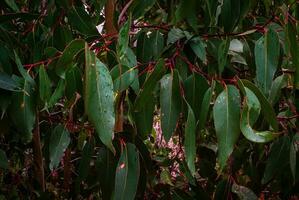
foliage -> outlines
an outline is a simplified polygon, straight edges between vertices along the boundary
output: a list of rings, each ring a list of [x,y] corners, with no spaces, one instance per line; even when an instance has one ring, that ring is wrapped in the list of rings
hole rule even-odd
[[[0,151],[0,189],[1,199],[147,199],[290,199],[299,195],[299,135],[298,121],[299,97],[299,5],[297,0],[258,1],[254,0],[120,0],[116,1],[78,0],[43,0],[39,1],[17,0],[6,0],[0,2]]]

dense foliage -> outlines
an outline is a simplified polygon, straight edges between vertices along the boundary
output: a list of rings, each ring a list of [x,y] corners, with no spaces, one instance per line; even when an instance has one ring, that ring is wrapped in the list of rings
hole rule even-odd
[[[0,199],[114,199],[118,200],[151,199],[295,199],[299,192],[299,128],[298,124],[299,112],[299,45],[298,36],[299,2],[294,0],[118,0],[5,0],[0,2],[0,171]]]

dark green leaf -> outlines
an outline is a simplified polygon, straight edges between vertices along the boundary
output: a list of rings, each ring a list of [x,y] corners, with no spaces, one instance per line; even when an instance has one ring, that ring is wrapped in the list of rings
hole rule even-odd
[[[68,67],[69,67],[76,55],[83,50],[84,50],[85,41],[81,39],[76,39],[71,42],[66,47],[63,52],[62,55],[57,62],[56,67],[56,72],[60,77],[64,78],[65,72],[67,68]]]
[[[267,98],[268,98],[271,87],[275,72],[276,72],[278,65],[279,58],[280,52],[280,48],[279,39],[277,34],[274,30],[270,29],[269,29],[266,34],[257,41],[255,45],[255,50],[256,76],[256,80],[259,87],[262,91]]]
[[[196,122],[194,114],[192,109],[190,105],[186,102],[186,103],[188,107],[188,114],[186,123],[185,128],[185,141],[184,139],[185,154],[187,165],[192,175],[195,175],[196,170],[195,168],[196,150]]]
[[[77,180],[80,184],[80,182],[85,180],[88,174],[90,167],[90,161],[91,161],[94,149],[94,141],[92,140],[88,142],[84,145],[84,146],[82,154],[82,157],[79,164],[78,172],[78,176]]]
[[[20,90],[20,87],[17,82],[13,80],[10,76],[4,73],[0,72],[0,88],[5,90],[12,91],[16,91]]]
[[[297,174],[296,173],[298,166],[297,160],[299,148],[299,134],[295,134],[293,137],[290,147],[290,167],[292,174],[294,182],[295,182]]]
[[[128,66],[123,66],[117,65],[112,69],[110,73],[112,77],[114,85],[114,91],[117,92],[121,92],[129,88],[129,87],[135,80],[138,76],[137,69],[126,67]]]
[[[181,39],[185,37],[185,36],[184,32],[180,29],[176,28],[174,28],[170,30],[168,34],[167,41],[167,45],[172,44]]]
[[[134,144],[128,143],[123,146],[122,152],[119,160],[117,165],[115,179],[115,184],[114,199],[117,200],[134,200],[136,194],[139,177],[140,171],[139,158],[139,154]]]
[[[287,76],[283,74],[283,75],[280,76],[276,78],[272,84],[272,85],[269,96],[269,102],[274,106],[278,101],[280,97],[281,93],[281,89],[284,87],[286,87],[287,83]]]
[[[53,131],[51,135],[49,146],[49,154],[50,162],[49,166],[50,170],[52,170],[56,168],[59,164],[64,152],[70,143],[70,139],[69,132],[67,131],[63,125],[57,125]]]
[[[22,85],[22,92],[14,92],[12,95],[12,99],[13,99],[10,106],[10,116],[16,127],[20,132],[21,133],[21,137],[25,142],[29,142],[31,140],[32,136],[32,131],[34,127],[35,121],[35,95],[34,90],[31,84],[29,84],[26,80],[22,79],[18,79],[20,80],[16,80]]]
[[[87,10],[82,7],[70,7],[68,11],[68,19],[70,24],[78,31],[83,34],[88,35],[97,35],[98,33],[97,28],[96,30],[96,25],[92,23],[92,20],[90,16],[87,12]]]
[[[161,114],[161,126],[164,138],[168,142],[176,128],[176,125],[180,115],[181,109],[181,98],[180,94],[179,77],[178,73],[175,69],[171,74],[166,74],[161,80],[160,96]]]
[[[208,88],[208,83],[206,79],[202,76],[196,73],[193,73],[192,75],[187,78],[184,82],[184,90],[187,102],[189,103],[191,107],[194,112],[196,119],[198,119],[200,114],[201,106],[204,96],[205,93]]]
[[[57,86],[56,85],[56,89],[55,89],[53,94],[51,96],[48,104],[48,108],[50,108],[54,106],[63,95],[64,93],[64,86],[65,84],[63,79],[60,79]]]
[[[200,132],[204,127],[205,124],[207,120],[210,107],[215,86],[215,82],[212,82],[212,86],[205,92],[201,107],[198,123],[198,128]]]
[[[97,133],[102,142],[113,152],[115,153],[115,150],[112,144],[112,140],[114,133],[115,118],[114,109],[114,101],[113,84],[112,79],[108,70],[106,66],[99,60],[98,60],[93,52],[90,52],[88,45],[86,43],[85,50],[85,90],[84,95],[85,107],[85,111],[90,121],[95,127]]]
[[[4,169],[8,169],[9,166],[8,163],[9,165],[8,160],[6,154],[1,148],[0,150],[0,168]]]
[[[278,135],[271,131],[257,131],[252,128],[252,127],[258,118],[260,113],[261,108],[259,100],[251,90],[245,87],[245,99],[243,109],[241,114],[241,118],[240,127],[243,134],[247,139],[253,142],[261,143],[265,143],[270,141],[276,138]]]
[[[137,19],[144,16],[144,15],[147,11],[151,9],[151,7],[155,4],[156,0],[139,0],[137,1],[133,1],[133,3],[131,7],[133,9],[131,9],[133,14],[133,18],[136,19]]]
[[[244,186],[237,185],[235,182],[232,186],[232,192],[236,194],[238,195],[236,196],[238,196],[240,200],[258,200],[258,198],[253,191],[248,188]]]
[[[227,160],[233,151],[235,143],[236,143],[239,136],[240,130],[239,124],[235,122],[240,122],[240,97],[239,92],[235,86],[229,85],[223,89],[225,90],[220,93],[216,100],[214,105],[213,112],[214,121],[218,143],[218,153],[219,163],[222,170],[226,165]]]
[[[193,51],[196,55],[203,63],[206,63],[207,62],[206,53],[206,49],[207,45],[206,44],[201,38],[197,37],[195,38],[194,38],[190,41],[190,45]]]
[[[267,121],[271,126],[274,130],[274,131],[278,131],[278,125],[276,117],[276,115],[273,108],[269,102],[266,98],[262,93],[254,84],[247,80],[239,80],[238,83],[240,88],[243,88],[244,86],[251,90],[256,96],[261,104],[261,110],[264,116]]]
[[[133,107],[134,115],[133,113],[138,132],[140,136],[144,139],[147,134],[151,133],[153,121],[154,103],[154,91],[157,84],[164,74],[166,70],[164,61],[161,58],[156,65],[153,71],[149,74],[144,83],[138,94],[134,104],[134,109]]]
[[[230,43],[229,39],[225,39],[227,40],[223,40],[220,45],[218,51],[218,69],[220,74],[222,74],[222,73],[224,69],[227,64],[228,52]]]
[[[76,92],[80,94],[82,94],[82,76],[79,68],[76,65],[71,67],[66,71],[65,76],[65,94],[68,99],[69,99],[73,98]]]
[[[15,51],[14,50],[15,58],[15,62],[17,66],[19,71],[24,79],[33,86],[35,86],[35,82],[28,72],[25,70],[22,64],[20,59]]]
[[[289,157],[290,143],[291,145],[290,139],[288,136],[284,136],[275,141],[271,147],[270,154],[266,164],[266,166],[262,181],[262,184],[268,183],[275,175],[282,172],[284,167],[288,165],[289,161]]]
[[[41,65],[39,68],[39,91],[40,99],[45,103],[46,103],[50,100],[51,92],[51,82],[45,69],[44,65]]]

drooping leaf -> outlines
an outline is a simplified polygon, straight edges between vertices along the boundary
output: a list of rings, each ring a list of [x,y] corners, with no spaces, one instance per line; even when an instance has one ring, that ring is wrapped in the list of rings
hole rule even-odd
[[[266,167],[264,173],[262,181],[262,184],[268,183],[272,178],[283,171],[283,168],[287,166],[289,162],[289,157],[290,143],[291,145],[290,138],[287,136],[283,136],[276,140],[271,147],[270,154],[266,163]]]
[[[106,66],[100,61],[96,57],[94,53],[90,51],[86,43],[85,50],[85,88],[84,95],[85,111],[90,121],[94,126],[98,136],[101,140],[111,151],[115,153],[115,150],[112,144],[112,141],[114,133],[115,118],[114,109],[114,103],[113,84],[112,79],[108,70]]]
[[[136,194],[139,177],[140,172],[139,155],[139,154],[135,146],[136,145],[130,144],[132,143],[127,143],[127,144],[123,146],[123,150],[117,165],[115,178],[115,182],[114,199],[117,200],[134,200]]]
[[[17,13],[18,11],[19,13],[19,9],[17,5],[14,0],[5,0],[5,2],[13,11]]]
[[[80,69],[76,66],[72,66],[66,71],[65,76],[65,94],[68,99],[70,99],[74,96],[76,92],[80,94],[82,94],[82,78]]]
[[[24,68],[19,57],[15,51],[14,50],[15,58],[15,62],[20,73],[25,80],[33,86],[35,86],[35,81],[33,79],[30,75]]]
[[[69,8],[67,17],[69,22],[76,30],[85,35],[97,35],[98,33],[97,28],[96,30],[96,25],[92,23],[93,21],[89,14],[88,15],[86,8],[85,10],[83,6],[81,7],[73,7]]]
[[[272,84],[272,85],[269,96],[269,102],[273,105],[275,105],[278,101],[280,97],[281,93],[281,89],[287,85],[287,76],[283,74],[283,75],[277,77]]]
[[[162,52],[164,47],[164,39],[162,34],[160,31],[156,30],[157,31],[149,32],[142,32],[138,37],[137,44],[137,48],[136,53],[138,60],[142,62],[143,63],[147,63],[153,60],[158,58]]]
[[[241,115],[240,127],[243,134],[247,139],[253,142],[261,143],[265,143],[271,141],[277,137],[278,135],[275,133],[271,131],[257,131],[252,128],[252,127],[258,118],[260,113],[261,108],[259,100],[251,90],[245,87],[245,99],[242,112]]]
[[[184,139],[185,154],[187,165],[192,175],[195,175],[196,169],[195,169],[196,149],[196,121],[195,116],[192,109],[190,105],[186,102],[186,103],[188,107],[188,114],[186,123],[185,128],[185,141]]]
[[[90,167],[90,162],[92,158],[92,156],[94,149],[94,140],[91,139],[90,141],[86,142],[86,144],[84,146],[82,153],[82,157],[79,164],[78,171],[78,176],[76,181],[79,183],[82,181],[84,181],[88,175],[88,174]]]
[[[50,170],[56,169],[59,164],[64,152],[70,143],[70,138],[69,133],[65,128],[64,126],[60,124],[55,127],[51,135],[49,146],[49,154],[50,162],[49,166]]]
[[[9,165],[7,157],[5,152],[1,149],[0,150],[0,168],[3,169],[8,169]]]
[[[258,200],[258,198],[253,191],[248,188],[244,186],[238,185],[235,183],[232,186],[232,192],[236,194],[238,195],[236,196],[238,196],[240,200]]]
[[[181,39],[185,37],[185,36],[184,32],[180,29],[176,28],[174,28],[170,30],[168,34],[167,41],[167,45],[172,44]]]
[[[220,19],[221,25],[224,29],[225,32],[232,32],[236,25],[237,25],[240,15],[240,6],[241,4],[239,0],[222,0],[223,4],[221,8],[221,12]]]
[[[258,40],[255,45],[255,49],[254,51],[255,55],[256,71],[256,80],[259,87],[266,97],[268,98],[271,87],[275,72],[276,72],[278,65],[279,58],[280,52],[280,47],[279,40],[278,36],[276,32],[270,28],[265,35]]]
[[[137,1],[133,1],[133,3],[131,7],[131,11],[134,19],[139,19],[137,18],[143,17],[146,12],[151,9],[151,7],[155,4],[156,0],[141,0]]]
[[[198,8],[197,5],[198,5],[196,0],[181,0],[179,4],[177,10],[176,8],[175,16],[176,22],[179,22],[185,19],[192,28],[196,31],[197,29],[198,24],[197,15]]]
[[[20,90],[20,87],[17,82],[13,80],[10,76],[5,73],[0,72],[0,88],[5,90],[12,91],[16,91]]]
[[[212,82],[212,86],[205,92],[201,107],[198,123],[198,130],[201,131],[204,127],[205,123],[206,123],[210,107],[215,86],[215,82]]]
[[[294,182],[293,180],[294,184],[296,180],[296,177],[299,175],[295,172],[297,172],[298,165],[297,161],[299,149],[299,134],[295,134],[293,137],[290,147],[290,167]]]
[[[63,79],[60,79],[57,86],[56,87],[56,88],[51,96],[48,104],[48,108],[50,108],[54,106],[63,95],[64,93],[64,89],[65,83]]]
[[[288,44],[290,53],[292,57],[292,61],[293,65],[292,69],[295,70],[295,80],[294,80],[296,89],[299,89],[299,67],[298,69],[299,63],[299,47],[298,42],[296,37],[298,34],[298,30],[296,29],[296,25],[292,23],[288,23],[286,26],[286,43]]]
[[[236,143],[239,136],[240,130],[239,124],[234,122],[240,122],[240,97],[239,92],[235,86],[229,85],[223,89],[225,90],[220,93],[216,99],[213,110],[213,114],[214,122],[218,144],[218,155],[219,163],[222,170],[226,165],[227,160],[233,151],[235,143]]]
[[[207,45],[201,38],[197,37],[195,38],[193,38],[190,42],[190,47],[191,47],[193,51],[200,60],[204,63],[208,62],[207,61],[206,54],[206,49]]]
[[[99,154],[97,157],[96,164],[96,168],[98,173],[98,177],[97,177],[99,181],[103,199],[112,199],[111,197],[114,189],[115,181],[115,176],[117,164],[117,161],[114,155],[106,148],[102,148],[99,150]]]
[[[138,75],[137,73],[137,69],[126,67],[128,66],[121,66],[117,65],[112,69],[110,73],[112,77],[114,85],[114,91],[117,92],[121,92],[129,88],[132,83],[134,82]]]
[[[179,77],[178,73],[175,69],[171,74],[166,74],[161,80],[160,94],[161,116],[161,126],[164,138],[168,142],[172,135],[175,130],[177,122],[178,121],[181,109],[181,99],[180,94]]]
[[[56,66],[56,72],[60,77],[64,78],[65,74],[65,72],[72,62],[75,56],[80,52],[84,50],[85,41],[81,39],[76,39],[74,40],[68,44],[64,50],[61,56],[58,60]]]
[[[200,114],[201,106],[204,96],[205,93],[208,88],[208,84],[206,79],[202,76],[198,74],[194,73],[192,75],[187,78],[184,82],[184,90],[186,98],[191,107],[194,112],[196,119],[198,119]]]
[[[162,77],[166,71],[164,62],[161,58],[156,65],[154,69],[148,76],[138,94],[134,104],[134,109],[133,107],[135,121],[138,127],[142,128],[138,130],[139,134],[143,137],[151,132],[152,128],[153,121],[154,101],[154,95],[153,93],[156,86],[158,82]]]
[[[25,80],[20,78],[18,78],[17,82],[21,85],[22,89],[22,92],[13,92],[12,97],[13,101],[11,103],[9,112],[12,120],[16,127],[19,131],[24,142],[28,142],[31,140],[32,136],[32,131],[34,127],[36,114],[35,113],[35,93],[33,88],[32,85]]]
[[[267,122],[270,124],[274,131],[278,131],[278,124],[277,122],[276,115],[273,108],[269,102],[259,89],[252,83],[250,81],[243,79],[245,80],[239,80],[238,83],[240,88],[243,88],[244,86],[251,90],[256,96],[258,99],[261,105],[261,110]]]
[[[228,52],[230,43],[228,39],[224,40],[223,40],[219,46],[218,53],[218,69],[220,74],[222,73],[224,69],[227,64]]]
[[[51,94],[51,82],[44,66],[45,65],[41,65],[39,68],[39,91],[40,99],[45,103],[46,103],[50,100]]]

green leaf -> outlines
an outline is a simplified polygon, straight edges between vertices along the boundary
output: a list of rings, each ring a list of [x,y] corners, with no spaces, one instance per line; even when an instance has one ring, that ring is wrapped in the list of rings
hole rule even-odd
[[[56,85],[56,89],[55,89],[53,94],[51,96],[48,104],[48,108],[50,108],[54,106],[63,95],[64,93],[64,89],[65,83],[63,79],[60,79],[57,86]]]
[[[181,39],[185,37],[185,36],[184,32],[180,29],[176,28],[171,29],[168,33],[167,41],[167,45],[172,44]]]
[[[91,161],[94,150],[94,140],[91,139],[91,140],[87,142],[84,146],[82,154],[82,157],[79,164],[78,171],[78,176],[76,181],[79,183],[82,181],[84,181],[88,175],[88,174],[90,170],[90,161]]]
[[[274,30],[270,29],[269,29],[266,34],[257,41],[255,45],[255,49],[254,51],[255,55],[256,71],[256,78],[257,84],[262,91],[267,98],[268,98],[271,87],[275,72],[276,72],[278,65],[279,58],[280,52],[280,48],[279,39],[277,34]]]
[[[22,85],[22,92],[13,92],[12,97],[12,101],[10,107],[10,115],[12,120],[16,127],[22,135],[21,136],[24,142],[28,142],[31,140],[32,136],[32,131],[34,127],[36,114],[35,113],[35,93],[33,88],[32,85],[25,80],[23,79],[18,79],[19,84]]]
[[[191,47],[193,51],[196,55],[203,63],[207,63],[206,49],[207,45],[201,38],[197,37],[195,38],[193,38],[190,42],[190,47]]]
[[[19,9],[17,5],[14,0],[5,0],[5,3],[15,12],[19,12]]]
[[[203,76],[196,73],[193,73],[192,75],[187,78],[184,82],[184,90],[187,102],[189,103],[191,107],[194,112],[196,119],[198,119],[200,114],[201,106],[204,96],[205,93],[209,86],[207,80]]]
[[[68,9],[68,15],[67,15],[69,23],[73,26],[76,30],[85,35],[97,35],[98,33],[97,28],[96,30],[96,25],[92,23],[93,21],[89,14],[88,15],[86,8],[85,10],[83,6],[81,7],[72,7]]]
[[[299,145],[299,134],[295,134],[293,137],[290,147],[290,167],[294,182],[295,183],[297,174],[296,173],[298,167],[297,158],[299,146],[298,143]]]
[[[283,75],[277,77],[272,84],[272,85],[269,96],[269,101],[273,107],[277,102],[278,102],[281,94],[281,90],[284,86],[285,88],[287,84],[287,77],[284,73]]]
[[[262,181],[262,184],[265,184],[269,182],[274,176],[283,171],[284,167],[288,165],[289,161],[289,157],[290,145],[291,144],[290,139],[288,136],[283,136],[276,140],[271,147],[270,153],[268,159],[266,163],[266,166]]]
[[[54,129],[51,135],[50,141],[49,144],[49,157],[50,161],[49,166],[50,170],[52,170],[58,167],[59,164],[61,159],[63,156],[64,152],[70,143],[70,137],[69,133],[65,128],[63,125],[59,124]]]
[[[113,135],[114,135],[115,116],[114,111],[114,101],[113,84],[112,79],[109,72],[107,68],[101,61],[97,59],[94,53],[90,51],[86,43],[85,50],[85,90],[84,95],[85,107],[85,111],[90,121],[95,127],[97,134],[103,143],[115,154],[115,150],[112,144]]]
[[[39,68],[39,92],[40,98],[43,102],[47,104],[47,103],[50,99],[51,95],[51,82],[45,69],[44,65],[41,65]]]
[[[201,108],[198,123],[198,130],[201,131],[205,126],[205,124],[207,120],[210,107],[210,106],[212,99],[215,86],[215,82],[212,82],[212,86],[205,92],[204,97],[201,106]]]
[[[68,44],[64,50],[61,56],[58,60],[56,66],[56,72],[60,77],[64,78],[65,74],[65,72],[72,62],[77,55],[83,50],[84,50],[85,41],[81,39],[75,39]]]
[[[82,94],[82,77],[80,69],[75,65],[74,65],[67,70],[65,74],[65,94],[68,99],[69,99],[73,98],[76,92],[80,94]]]
[[[33,86],[35,86],[35,82],[28,72],[25,70],[22,64],[20,59],[17,54],[15,50],[14,52],[15,56],[15,62],[19,71],[24,79]]]
[[[238,196],[240,200],[258,200],[258,198],[253,191],[248,188],[244,186],[237,185],[235,182],[232,186],[232,192],[236,194],[238,195],[236,196]]]
[[[154,60],[159,58],[159,57],[163,51],[164,47],[164,38],[161,32],[157,30],[156,31],[150,32],[142,32],[138,37],[137,44],[137,48],[136,53],[138,60],[139,60],[143,63],[147,63]]]
[[[220,20],[221,24],[224,28],[224,31],[227,32],[232,32],[237,24],[240,16],[240,6],[241,4],[239,0],[222,0],[223,4],[221,10]]]
[[[166,70],[164,61],[161,58],[156,65],[153,71],[149,74],[144,83],[138,94],[134,104],[133,110],[134,114],[133,114],[139,135],[144,139],[146,135],[151,133],[153,121],[154,103],[154,91],[157,84],[164,74]]]
[[[228,52],[230,44],[230,43],[229,39],[225,39],[227,40],[223,40],[219,46],[218,53],[218,64],[219,74],[223,74],[222,73],[224,69],[227,64]]]
[[[185,154],[187,165],[192,175],[194,176],[196,172],[195,168],[196,150],[196,120],[192,109],[190,105],[189,105],[186,100],[186,103],[188,107],[188,114],[186,123],[185,128],[185,141],[184,139]]]
[[[239,123],[235,123],[240,121],[240,97],[239,92],[235,86],[229,85],[223,89],[225,90],[220,93],[216,99],[213,110],[214,123],[218,142],[218,155],[219,163],[222,170],[226,165],[227,160],[233,151],[235,145],[238,139],[240,131]]]
[[[269,102],[259,89],[252,83],[249,81],[244,79],[238,81],[238,84],[240,88],[243,88],[244,86],[251,90],[256,96],[258,99],[261,105],[261,110],[267,122],[270,124],[274,131],[278,131],[278,123],[276,117],[276,115],[273,108]]]
[[[111,197],[114,189],[115,181],[115,177],[117,162],[115,156],[106,148],[100,148],[99,153],[97,156],[96,164],[96,168],[98,175],[97,179],[100,183],[100,186],[103,200],[113,199]]]
[[[26,12],[22,13],[14,13],[2,14],[0,17],[0,23],[3,23],[9,21],[19,19],[17,20],[24,21],[28,21],[36,19],[39,17],[39,14],[29,13],[25,13]],[[10,1],[12,0],[8,0],[6,1]]]
[[[4,169],[8,169],[9,165],[7,157],[5,152],[1,149],[0,150],[0,168]]]
[[[166,74],[161,80],[160,94],[161,116],[161,126],[164,138],[168,142],[176,128],[176,125],[180,115],[181,109],[181,98],[180,94],[179,77],[177,70],[175,70],[170,74]]]
[[[117,165],[115,179],[115,184],[114,199],[117,200],[134,200],[136,194],[138,183],[140,171],[139,156],[139,154],[134,144],[128,143],[129,144],[124,144],[120,158]]]
[[[295,72],[295,88],[298,89],[299,89],[299,51],[299,47],[298,42],[296,36],[298,35],[298,31],[296,28],[296,24],[290,23],[289,22],[286,26],[286,44],[288,45],[289,49],[292,59],[293,67],[292,67]]]
[[[260,113],[261,107],[259,100],[251,90],[245,87],[245,99],[243,109],[241,115],[240,127],[242,132],[245,137],[246,138],[250,141],[258,143],[265,143],[271,141],[277,137],[278,135],[271,131],[257,131],[252,128],[252,127],[258,118]]]
[[[5,90],[12,91],[19,91],[20,89],[20,87],[17,82],[13,80],[10,76],[5,73],[0,72],[0,88]]]
[[[198,9],[197,4],[198,6],[197,0],[181,0],[179,4],[177,10],[176,8],[175,16],[176,22],[179,22],[185,19],[189,24],[195,31],[197,30],[198,22],[198,17],[197,19],[198,12],[197,14]]]
[[[128,66],[121,66],[117,65],[112,69],[110,73],[112,77],[114,85],[114,91],[117,92],[121,92],[129,88],[130,86],[135,80],[138,76],[138,74],[137,69],[126,67]]]
[[[140,0],[136,1],[133,1],[133,4],[131,6],[131,11],[134,19],[138,19],[139,18],[144,17],[144,14],[151,9],[154,4],[155,4],[156,0]]]

